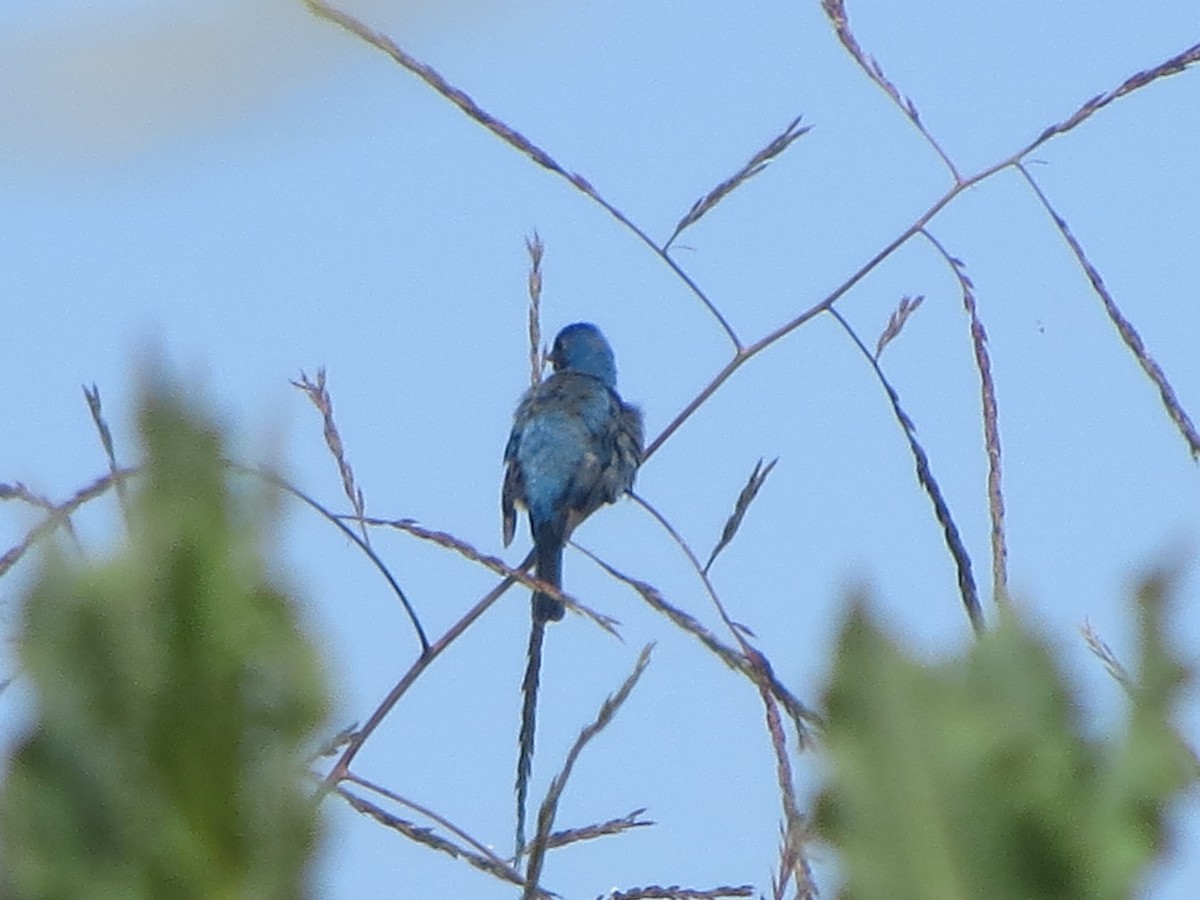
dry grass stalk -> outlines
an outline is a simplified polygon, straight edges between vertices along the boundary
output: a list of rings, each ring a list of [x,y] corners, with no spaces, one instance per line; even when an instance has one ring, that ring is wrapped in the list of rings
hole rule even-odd
[[[663,261],[704,305],[726,333],[735,346],[741,348],[740,340],[724,316],[688,274],[647,233],[607,200],[580,174],[569,172],[550,155],[519,132],[483,109],[465,92],[452,85],[434,69],[411,56],[390,39],[347,13],[332,7],[322,0],[304,0],[312,13],[343,28],[388,55],[398,64],[415,75],[477,123],[540,166],[563,178],[577,190],[599,205],[635,235]]]
[[[811,126],[800,127],[801,117],[796,117],[787,126],[784,131],[755,153],[747,163],[733,175],[719,184],[703,197],[695,202],[687,214],[681,218],[671,236],[663,246],[664,250],[668,249],[682,231],[694,224],[722,200],[740,186],[765,169],[771,160],[783,153],[796,140],[811,130]]]
[[[530,299],[528,314],[528,330],[530,353],[531,385],[535,386],[539,383],[544,363],[541,350],[542,344],[542,337],[540,319],[542,286],[543,282],[541,266],[544,253],[544,244],[535,230],[532,237],[526,239],[526,246],[530,259],[530,269],[528,277],[528,291]]]
[[[495,864],[507,870],[511,875],[510,879],[520,883],[520,875],[489,848],[462,829],[427,807],[400,795],[367,779],[350,773],[346,780],[358,785],[398,804],[406,807],[429,819],[447,831],[455,835],[481,856],[490,860]]]
[[[515,568],[509,566],[498,557],[483,553],[472,545],[444,531],[425,528],[412,519],[386,519],[366,517],[362,520],[365,525],[391,528],[454,551],[462,556],[487,568],[497,574],[523,584],[533,590],[546,592],[563,601],[572,609],[580,613],[610,634],[619,637],[616,627],[620,624],[617,620],[593,609],[555,586],[527,574],[528,561]]]
[[[660,592],[650,584],[622,573],[581,546],[581,551],[609,574],[633,588],[648,605],[665,616],[677,627],[694,637],[729,668],[744,675],[757,685],[766,683],[775,699],[783,706],[792,720],[798,736],[798,744],[802,749],[812,745],[812,727],[820,728],[824,726],[821,717],[795,697],[773,674],[762,657],[763,668],[756,667],[747,655],[725,644],[689,614],[667,602]],[[738,635],[738,629],[734,626],[734,633]]]
[[[981,404],[988,469],[987,483],[993,582],[993,600],[998,605],[1006,603],[1008,595],[1005,508],[1002,485],[1002,458],[995,384],[992,371],[986,330],[978,314],[973,282],[967,274],[962,260],[954,256],[926,229],[922,233],[947,263],[959,284],[964,306],[969,318],[970,332],[976,367],[980,380]]]
[[[395,815],[344,787],[338,786],[334,791],[358,812],[369,816],[388,828],[396,831],[411,840],[457,859],[461,859],[480,871],[510,883],[523,886],[524,882],[519,873],[493,855],[482,855],[459,845],[436,833],[433,829],[419,826],[413,822]],[[542,890],[535,890],[527,896],[549,900],[550,895]]]
[[[887,324],[877,340],[874,356],[878,360],[882,352],[901,332],[908,319],[922,304],[925,296],[919,295],[914,298],[907,296],[902,297],[897,307],[890,316]]]
[[[718,900],[730,897],[752,897],[755,893],[752,885],[724,886],[706,889],[686,888],[677,885],[669,886],[650,885],[652,886],[636,887],[621,891],[614,891],[604,896],[601,900]]]
[[[120,468],[116,459],[111,430],[103,413],[101,399],[97,385],[93,383],[90,388],[84,384],[83,390],[92,420],[98,432],[107,460],[110,474],[115,476]],[[114,483],[119,505],[127,528],[130,522],[130,510],[123,480],[118,478]],[[68,520],[67,526],[74,537],[73,528]]]
[[[1017,155],[1022,158],[1045,142],[1076,127],[1095,113],[1111,103],[1161,78],[1180,73],[1200,61],[1200,42],[1152,68],[1140,71],[1130,76],[1117,87],[1105,93],[1099,94],[1089,99],[1070,117],[1048,127],[1024,150]]]
[[[932,503],[936,517],[943,530],[945,542],[956,566],[961,597],[970,622],[977,635],[981,635],[986,627],[972,570],[971,560],[939,486],[931,471],[928,457],[923,447],[917,439],[915,426],[901,405],[898,393],[885,376],[877,361],[843,316],[831,307],[829,311],[842,326],[871,365],[879,381],[887,394],[895,417],[907,438],[914,461],[918,480]]]
[[[1200,458],[1200,434],[1179,401],[1161,366],[1150,356],[1138,331],[1120,310],[1098,271],[1089,259],[1065,220],[1054,208],[1025,165],[1017,165],[1018,169],[1030,185],[1062,236],[1068,244],[1078,263],[1085,272],[1094,291],[1100,299],[1110,320],[1116,328],[1126,346],[1158,390],[1161,402],[1187,444],[1194,459]]]
[[[20,501],[49,513],[56,517],[58,513],[58,506],[47,497],[34,491],[19,481],[11,484],[0,483],[0,501],[9,500]],[[76,531],[71,517],[68,515],[58,520],[79,552],[83,552],[83,545]],[[114,483],[119,490],[123,490],[122,478],[117,478]],[[16,561],[18,557],[6,566],[0,568],[0,576]],[[17,548],[13,548],[9,552],[13,552]],[[4,565],[0,560],[0,566]]]
[[[30,491],[21,484],[0,484],[0,499],[18,499],[49,510],[49,514],[42,522],[27,532],[24,538],[0,556],[0,577],[6,574],[40,540],[61,526],[70,528],[70,517],[84,504],[102,495],[117,483],[139,472],[137,468],[123,468],[97,479],[79,490],[67,500],[59,504],[53,504]]]
[[[748,509],[768,476],[778,461],[778,457],[764,467],[761,457],[749,477],[748,481],[739,494],[733,511],[724,526],[722,534],[703,569],[703,573],[707,574],[719,553],[734,539]]]
[[[822,0],[823,10],[830,21],[841,44],[870,79],[885,92],[909,119],[946,165],[956,182],[962,182],[962,177],[952,160],[925,126],[913,101],[901,93],[894,83],[887,78],[877,60],[864,51],[850,28],[844,0]]]
[[[655,822],[639,818],[646,812],[644,807],[621,817],[592,825],[558,831],[549,835],[546,842],[547,848],[555,848],[602,837],[622,834],[632,829],[653,826]]]
[[[530,846],[523,900],[531,900],[535,897],[547,847],[547,843],[560,799],[576,763],[583,750],[592,739],[607,727],[633,690],[649,662],[653,644],[648,644],[641,651],[632,671],[616,692],[604,701],[595,719],[581,731],[568,753],[560,771],[553,779],[539,811],[536,832]]]
[[[1113,650],[1101,637],[1089,621],[1079,628],[1088,648],[1103,664],[1108,674],[1128,693],[1132,693],[1134,686],[1133,679],[1126,668],[1120,661]]]
[[[359,525],[363,540],[369,545],[369,534],[364,521],[365,513],[365,504],[362,490],[356,485],[353,470],[345,454],[344,445],[334,418],[331,397],[327,389],[325,368],[321,367],[317,371],[316,381],[312,381],[302,370],[299,380],[290,382],[293,386],[303,391],[322,416],[324,437],[326,444],[338,467],[344,492],[352,507]]]
[[[795,883],[794,897],[798,900],[815,900],[819,895],[805,851],[805,846],[808,839],[808,830],[806,822],[800,821],[781,828],[778,874],[772,874],[772,900],[785,900],[789,883]]]
[[[687,275],[667,256],[665,247],[659,248],[635,225],[600,196],[582,176],[568,173],[544,152],[503,123],[489,116],[464,93],[454,88],[432,69],[414,60],[389,41],[347,16],[331,9],[321,0],[307,0],[312,11],[345,27],[386,52],[478,122],[512,146],[523,152],[537,163],[567,179],[572,185],[608,211],[647,244],[709,308],[733,340],[736,350],[734,358],[668,427],[652,445],[651,452],[676,429],[744,362],[822,311],[831,311],[849,329],[833,307],[834,303],[879,263],[926,225],[942,209],[967,187],[977,183],[1010,166],[1020,166],[1021,160],[1031,151],[1053,137],[1071,130],[1109,103],[1162,77],[1176,73],[1200,60],[1200,45],[1195,46],[1157,66],[1131,76],[1113,91],[1093,97],[1069,118],[1046,129],[1032,144],[969,179],[956,178],[956,186],[936,200],[918,220],[827,297],[750,347],[744,348],[716,308]],[[482,599],[433,646],[426,646],[418,660],[388,695],[364,728],[350,736],[346,752],[325,783],[334,785],[341,778],[353,778],[348,769],[350,760],[386,714],[429,664],[488,608],[492,602],[524,573],[506,569],[506,580]],[[98,415],[99,397],[97,392],[93,415],[110,459],[110,474],[84,489],[64,504],[54,505],[42,498],[40,502],[20,486],[0,486],[0,499],[19,499],[42,506],[51,512],[49,518],[30,533],[22,543],[11,549],[0,559],[0,575],[12,566],[34,542],[59,524],[70,525],[70,513],[81,504],[103,493],[109,486],[118,485],[133,471],[116,469],[110,439],[105,441],[106,427]],[[1050,207],[1036,185],[1029,179],[1063,233],[1105,304],[1120,333],[1159,388],[1168,411],[1186,437],[1194,455],[1200,445],[1195,436],[1195,431],[1158,366],[1145,352],[1140,337],[1115,306],[1096,270],[1090,264],[1064,222]],[[917,466],[918,477],[934,504],[937,516],[946,534],[948,544],[959,568],[959,579],[973,624],[978,628],[982,626],[966,599],[967,591],[964,579],[972,584],[969,559],[957,538],[957,531],[929,470],[927,457],[916,440],[912,424],[900,406],[897,394],[883,377],[876,363],[876,371],[889,395],[894,412],[909,439]],[[783,747],[782,731],[772,698],[788,709],[765,659],[759,665],[753,656],[744,650],[740,653],[724,646],[692,620],[696,635],[705,634],[713,643],[703,642],[732,666],[752,678],[763,692],[773,746]],[[824,6],[843,44],[869,75],[906,113],[938,151],[953,171],[953,165],[925,130],[914,105],[885,77],[877,62],[862,51],[849,29],[842,0],[825,0]],[[972,320],[972,338],[976,345],[981,378],[990,380],[990,364],[987,358],[986,336],[976,311],[972,286],[957,260],[951,262],[964,288],[964,301]],[[674,887],[654,886],[611,895],[629,900],[635,897],[685,897],[750,896],[751,888],[719,888],[703,891]],[[739,179],[736,175],[731,186],[720,185],[693,207],[693,222],[710,209],[734,188],[757,172],[751,172]],[[634,585],[649,602],[676,620],[677,615],[682,622],[689,617],[666,604],[656,590],[647,584],[627,579],[610,569],[612,573]],[[348,800],[392,827],[413,826],[362,799],[347,795]],[[358,520],[365,533],[366,520],[362,512],[362,494],[343,473],[343,486],[358,514]],[[435,836],[427,829],[415,829],[430,839],[421,841],[456,855],[470,852]],[[468,546],[440,532],[412,530],[413,534],[459,549]],[[535,843],[549,847],[552,838],[539,827],[539,835]],[[560,779],[564,784],[574,759],[570,757]],[[487,866],[494,865],[486,852],[475,856]],[[784,790],[785,809],[797,813],[794,802],[788,805],[788,792]],[[798,719],[802,718],[798,705],[788,712]],[[998,436],[993,445],[989,440],[989,455],[993,446],[999,454]],[[790,764],[785,773],[789,779],[781,778],[781,785],[790,780]],[[486,558],[470,547],[479,562]],[[869,354],[855,335],[855,340],[869,359]],[[537,888],[526,885],[526,896]],[[994,423],[994,391],[992,391],[992,419]],[[585,743],[585,736],[581,735],[578,747]],[[985,428],[988,416],[985,397]],[[630,678],[635,682],[640,668]],[[793,857],[781,854],[781,861]],[[540,292],[540,269],[537,286]],[[538,268],[539,261],[535,260],[534,269]],[[734,633],[741,639],[738,628]],[[93,399],[89,394],[89,407]],[[997,491],[999,485],[997,465]]]
[[[778,883],[779,888],[784,888],[789,877],[795,877],[798,895],[806,897],[815,895],[815,888],[803,841],[808,829],[796,798],[793,774],[784,731],[775,701],[770,690],[770,679],[761,676],[758,680],[760,696],[764,706],[767,727],[776,761],[776,776],[784,814],[785,832],[789,837],[781,854],[781,870],[783,874]],[[749,658],[757,671],[764,673],[771,671],[769,665],[760,653],[756,652]]]

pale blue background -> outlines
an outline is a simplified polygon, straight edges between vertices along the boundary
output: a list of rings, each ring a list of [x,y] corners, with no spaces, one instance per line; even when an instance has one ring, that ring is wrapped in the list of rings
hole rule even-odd
[[[4,1],[0,23],[0,476],[62,499],[106,468],[78,386],[98,383],[124,460],[136,458],[129,416],[138,361],[157,354],[219,411],[246,459],[278,459],[297,484],[344,509],[317,415],[287,380],[326,365],[338,421],[371,515],[414,518],[499,554],[499,462],[514,402],[527,382],[525,235],[545,238],[545,328],[596,320],[615,344],[624,395],[642,404],[654,436],[726,361],[730,346],[705,310],[645,248],[589,201],[494,138],[383,56],[285,0],[206,0],[192,3]],[[553,154],[660,240],[697,199],[801,113],[815,130],[681,239],[675,254],[750,342],[821,298],[913,220],[949,185],[941,162],[839,46],[817,3],[360,1],[351,7]],[[1097,731],[1112,725],[1122,698],[1077,634],[1087,619],[1132,664],[1128,585],[1157,560],[1188,565],[1173,619],[1181,652],[1200,656],[1195,559],[1200,522],[1196,465],[1045,214],[1017,175],[1005,172],[962,196],[933,222],[934,234],[967,263],[989,332],[1000,405],[1013,591],[1057,643]],[[950,560],[881,387],[829,317],[815,320],[742,369],[644,468],[638,486],[706,556],[755,460],[779,455],[781,462],[713,575],[733,615],[753,629],[786,684],[815,703],[849,585],[870,584],[876,609],[921,653],[943,658],[970,642]],[[622,645],[575,616],[551,630],[545,662],[535,796],[647,640],[659,641],[651,667],[620,717],[580,761],[558,822],[581,825],[645,807],[659,826],[553,854],[544,884],[570,898],[646,883],[770,885],[779,819],[772,760],[755,693],[578,554],[567,555],[567,588],[624,622]],[[1200,40],[1196,0],[1144,4],[1016,1],[982,11],[963,2],[862,3],[849,7],[855,30],[966,173],[998,161],[1091,97]],[[1036,152],[1034,169],[1191,412],[1200,415],[1198,254],[1200,71],[1154,83]],[[440,812],[502,852],[510,850],[518,695],[528,617],[525,591],[510,593],[421,680],[360,756],[355,769]],[[914,239],[839,304],[871,344],[902,294],[928,299],[882,359],[919,431],[988,594],[988,526],[978,386],[957,285],[931,248]],[[414,640],[399,607],[361,555],[309,511],[290,506],[278,542],[339,684],[338,726],[365,717],[414,657]],[[515,892],[333,803],[316,892],[322,897],[507,897]],[[628,502],[594,517],[577,539],[715,627],[714,616],[681,555],[648,517]],[[436,636],[495,582],[491,575],[434,546],[382,531],[374,539]],[[1193,794],[1180,812],[1177,849],[1146,885],[1146,897],[1187,898],[1200,880],[1200,809]],[[111,498],[79,517],[94,554],[119,534]],[[28,564],[0,583],[0,616],[8,634]],[[0,546],[9,547],[37,517],[13,507],[0,514]],[[24,707],[22,687],[0,696],[0,720],[11,735]],[[1181,715],[1187,737],[1200,744],[1200,705],[1193,690]],[[817,848],[818,878],[832,892],[832,856]],[[796,768],[810,786],[818,758],[801,757]],[[504,558],[517,562],[528,547],[524,532]]]

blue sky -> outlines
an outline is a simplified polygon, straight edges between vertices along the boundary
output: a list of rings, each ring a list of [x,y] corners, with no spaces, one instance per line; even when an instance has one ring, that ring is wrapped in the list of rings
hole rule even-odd
[[[276,460],[296,483],[337,507],[342,493],[314,412],[288,380],[325,365],[343,438],[372,515],[414,518],[500,555],[499,464],[514,404],[527,382],[525,238],[536,230],[545,241],[545,330],[584,318],[600,324],[616,348],[622,393],[642,406],[655,436],[728,360],[732,347],[711,316],[653,254],[591,202],[493,137],[384,56],[286,0],[206,0],[190,4],[13,0],[0,7],[0,460],[0,476],[62,499],[106,467],[78,387],[98,383],[125,459],[134,457],[131,413],[138,362],[157,354],[219,412],[243,458]],[[674,255],[749,344],[812,305],[896,236],[951,185],[937,155],[841,49],[818,3],[773,3],[736,13],[722,3],[361,2],[348,6],[554,156],[660,241],[690,206],[801,113],[813,130],[677,241]],[[1200,521],[1196,464],[1054,227],[1022,179],[1009,170],[963,193],[931,223],[932,233],[966,263],[990,339],[1003,441],[1011,587],[1019,604],[1051,634],[1099,729],[1119,714],[1119,693],[1077,635],[1086,620],[1131,661],[1129,584],[1156,561],[1187,564],[1174,619],[1180,651],[1200,656],[1196,563]],[[644,467],[637,486],[706,556],[756,459],[781,459],[713,577],[733,615],[753,629],[781,679],[815,703],[849,585],[869,584],[876,610],[921,653],[940,659],[970,642],[951,563],[885,396],[865,362],[828,316],[812,321],[744,366]],[[566,559],[567,590],[623,621],[621,644],[573,615],[549,634],[534,794],[540,794],[576,733],[652,639],[656,656],[625,711],[583,759],[561,810],[565,825],[602,820],[645,806],[658,827],[552,856],[545,883],[569,897],[645,883],[768,883],[779,823],[769,746],[754,693],[576,552]],[[964,173],[1001,160],[1094,95],[1200,41],[1194,0],[1136,5],[1015,1],[993,9],[933,0],[919,4],[851,3],[851,25]],[[1200,415],[1198,255],[1200,75],[1195,70],[1150,84],[1035,152],[1031,167],[1193,416]],[[361,753],[357,770],[433,808],[506,853],[528,594],[514,590],[432,669]],[[881,361],[916,424],[985,590],[991,581],[979,389],[957,283],[930,245],[911,240],[840,301],[838,308],[871,344],[904,294],[927,298]],[[290,508],[277,537],[284,566],[332,663],[342,723],[364,719],[416,652],[403,614],[363,557],[305,509]],[[510,896],[511,890],[333,805],[317,884],[321,896]],[[715,617],[685,559],[647,515],[628,502],[596,515],[577,540],[715,627]],[[383,532],[374,540],[435,635],[493,585],[492,576],[433,546]],[[1182,899],[1200,878],[1200,810],[1193,795],[1181,813],[1179,850],[1147,884],[1147,896]],[[83,513],[79,527],[97,553],[115,537],[112,500]],[[7,627],[30,566],[0,583],[0,619]],[[36,519],[8,508],[0,519],[5,548]],[[1180,715],[1186,735],[1200,744],[1200,706],[1193,691]],[[810,785],[817,760],[799,759],[801,778]],[[505,559],[525,554],[524,533]]]

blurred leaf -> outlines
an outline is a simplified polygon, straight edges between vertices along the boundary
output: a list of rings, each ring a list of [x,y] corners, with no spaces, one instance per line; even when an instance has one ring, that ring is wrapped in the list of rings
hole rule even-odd
[[[818,801],[817,828],[840,849],[848,896],[857,900],[967,898],[975,900],[1026,900],[1030,898],[1127,898],[1165,842],[1164,822],[1171,799],[1197,775],[1194,763],[1168,721],[1168,711],[1186,673],[1163,643],[1161,607],[1166,583],[1151,578],[1139,596],[1142,660],[1125,734],[1104,742],[1087,739],[1068,686],[1049,647],[1008,614],[961,659],[932,666],[909,657],[873,623],[859,602],[842,630],[832,681],[826,696],[832,774]]]
[[[266,580],[259,552],[264,503],[232,495],[226,485],[218,435],[162,388],[147,394],[139,421],[146,460],[132,512],[129,546],[110,563],[82,568],[52,558],[25,603],[21,653],[38,702],[38,723],[15,755],[0,800],[5,869],[0,895],[12,898],[291,898],[304,896],[304,867],[315,840],[315,814],[301,789],[302,753],[324,715],[325,697],[318,657],[299,630],[292,602]]]

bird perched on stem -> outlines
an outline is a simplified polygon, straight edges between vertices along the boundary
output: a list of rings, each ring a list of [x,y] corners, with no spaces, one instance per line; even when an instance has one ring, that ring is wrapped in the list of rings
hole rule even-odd
[[[536,577],[560,588],[562,548],[576,526],[600,506],[617,500],[632,487],[643,449],[643,428],[641,410],[623,402],[616,390],[616,367],[612,349],[597,327],[586,322],[566,326],[556,338],[549,358],[555,374],[531,388],[520,401],[504,456],[506,470],[501,499],[504,543],[507,547],[515,534],[517,505],[526,508],[536,552]],[[563,602],[542,591],[533,593],[533,616],[536,621],[559,620],[564,614]]]

